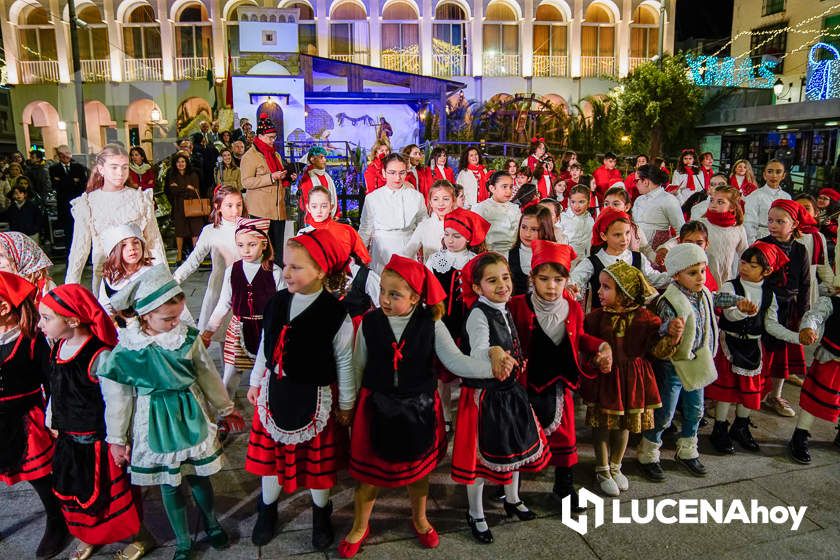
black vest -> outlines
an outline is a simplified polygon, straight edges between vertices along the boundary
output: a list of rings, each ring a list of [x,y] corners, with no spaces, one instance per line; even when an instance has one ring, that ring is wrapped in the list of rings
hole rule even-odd
[[[825,324],[824,334],[820,344],[833,355],[840,356],[840,296],[831,296],[830,298],[832,305],[832,313],[827,320]]]
[[[764,320],[766,313],[770,306],[773,296],[773,291],[768,282],[764,282],[762,286],[762,299],[758,314],[738,321],[732,321],[726,318],[725,314],[721,314],[718,321],[720,330],[742,338],[750,336],[758,336],[764,334]],[[739,278],[736,278],[730,281],[734,288],[736,295],[743,296],[745,295],[744,287]]]
[[[543,331],[535,315],[533,319],[534,323],[530,339],[530,346],[528,353],[527,378],[529,388],[544,388],[551,381],[561,376],[565,383],[572,387],[576,387],[579,381],[579,375],[569,337],[567,333],[559,345],[554,343],[552,339]],[[529,307],[533,313],[533,304],[530,297],[526,299]],[[571,365],[569,369],[561,371],[563,365]]]
[[[370,270],[366,265],[360,265],[358,270],[351,283],[350,289],[341,301],[350,317],[357,317],[364,314],[373,308],[374,304],[366,290],[366,284],[369,276]]]
[[[453,267],[444,273],[433,271],[434,275],[438,279],[448,296],[444,301],[446,312],[442,319],[443,322],[452,336],[456,341],[460,338],[465,318],[465,307],[463,303],[461,280],[461,272]]]
[[[513,286],[513,295],[527,294],[529,287],[529,276],[522,271],[519,250],[520,247],[516,246],[508,252],[508,260]]]
[[[483,312],[489,325],[489,346],[499,346],[510,353],[522,366],[522,352],[515,325],[509,311],[505,310],[504,314],[497,309],[479,300],[474,306],[470,312]],[[503,382],[499,382],[494,379],[477,379],[463,378],[462,383],[467,386],[478,387],[492,386],[500,383],[507,383],[515,380],[519,367]],[[468,333],[465,332],[463,338],[464,352],[470,354],[470,343]],[[466,321],[464,328],[466,332]]]
[[[15,340],[7,344],[0,346],[0,408],[6,408],[2,405],[13,403],[15,397],[38,391],[34,399],[26,399],[35,402],[43,402],[43,397],[38,389],[47,384],[47,377],[49,373],[49,365],[47,361],[50,350],[43,336],[39,334],[34,341],[21,334]]]
[[[597,293],[600,286],[600,282],[599,278],[600,274],[606,267],[596,253],[587,257],[593,267],[593,273],[589,280],[589,289],[591,305],[590,308],[594,309],[602,307],[599,299]],[[636,251],[631,251],[632,256],[631,265],[641,271],[641,253]]]
[[[69,361],[60,360],[58,352],[60,344],[55,345],[51,354],[51,372],[50,377],[51,395],[52,427],[61,432],[92,432],[98,434],[105,434],[105,424],[104,420],[105,406],[98,381],[91,378],[89,369],[96,354],[107,346],[95,337],[91,337]]]
[[[370,390],[385,393],[395,393],[402,396],[434,392],[436,385],[432,360],[434,354],[435,324],[428,309],[418,306],[413,313],[399,341],[395,340],[393,331],[386,316],[381,309],[374,310],[364,316],[361,329],[364,335],[367,352],[367,359],[361,384]],[[397,346],[402,357],[398,362],[397,369],[393,368]]]
[[[282,367],[284,376],[295,382],[325,386],[336,382],[337,375],[333,344],[333,339],[343,323],[347,313],[342,304],[333,296],[325,290],[301,313],[293,319],[289,320],[292,295],[286,288],[275,294],[269,301],[264,311],[263,324],[264,351],[267,368],[272,372],[275,366],[274,351],[283,328],[287,326],[282,352]]]

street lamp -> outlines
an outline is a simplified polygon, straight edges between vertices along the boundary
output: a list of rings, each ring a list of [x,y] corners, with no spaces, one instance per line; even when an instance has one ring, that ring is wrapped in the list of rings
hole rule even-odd
[[[781,79],[777,78],[773,85],[773,91],[776,98],[778,100],[790,102],[792,97],[792,83],[789,84],[785,93],[785,86]],[[784,97],[786,93],[787,97]]]
[[[155,123],[159,123],[162,117],[162,116],[161,112],[159,108],[156,107],[151,110],[150,114],[150,118],[151,122]]]

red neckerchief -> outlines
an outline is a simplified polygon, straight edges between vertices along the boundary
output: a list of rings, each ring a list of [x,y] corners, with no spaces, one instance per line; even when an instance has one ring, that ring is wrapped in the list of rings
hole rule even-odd
[[[703,215],[710,223],[719,227],[733,227],[736,223],[735,213],[733,211],[723,212],[716,212],[708,211]]]
[[[471,171],[477,182],[478,188],[478,201],[485,200],[488,196],[486,185],[486,181],[487,177],[486,170],[483,165],[476,165],[468,164],[467,168]]]
[[[803,233],[812,235],[813,243],[813,251],[811,265],[820,265],[821,264],[822,257],[824,250],[822,237],[817,226],[813,224],[809,224],[805,225],[800,223],[799,230]]]
[[[692,170],[686,169],[685,171],[687,175],[687,179],[686,188],[689,190],[694,191],[696,190],[695,181],[694,182],[695,176]]]
[[[708,190],[710,186],[710,179],[714,174],[714,170],[710,168],[711,169],[707,169],[701,165],[701,171],[703,176],[704,182],[704,190]]]
[[[271,173],[284,170],[278,159],[276,153],[273,147],[266,144],[259,139],[259,137],[255,137],[253,144],[258,151],[262,154],[265,159],[270,172]]]

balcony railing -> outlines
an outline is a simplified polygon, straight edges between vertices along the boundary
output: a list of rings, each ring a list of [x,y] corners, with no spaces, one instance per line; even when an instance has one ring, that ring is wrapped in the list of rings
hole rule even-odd
[[[615,57],[609,57],[581,56],[581,73],[582,77],[614,76],[616,74],[615,69]]]
[[[206,78],[207,72],[210,67],[210,59],[207,57],[177,57],[175,60],[175,80],[194,80]]]
[[[468,64],[469,58],[467,54],[433,54],[433,75],[442,77],[461,76],[465,76],[469,74],[469,68]]]
[[[421,74],[421,64],[419,54],[399,53],[391,53],[383,52],[381,55],[381,67],[384,69],[417,74]]]
[[[59,76],[59,64],[57,60],[41,60],[37,61],[19,61],[19,83],[29,84],[42,83],[55,83],[60,81]]]
[[[124,79],[127,81],[162,81],[162,59],[158,58],[124,58]]]
[[[366,65],[369,64],[369,52],[357,52],[359,53],[347,54],[330,54],[330,58],[340,61]]]
[[[81,60],[81,65],[82,77],[85,82],[103,82],[110,81],[112,78],[111,74],[110,59],[94,59],[92,60]]]
[[[498,54],[485,54],[483,58],[483,75],[488,77],[509,76],[515,76],[520,75],[520,55]]]
[[[240,69],[240,63],[241,57],[239,56],[231,56],[231,66],[230,70],[232,74],[234,74],[239,73]]]
[[[641,57],[629,57],[629,66],[628,71],[631,72],[636,68],[642,64],[649,61],[651,58]]]
[[[564,55],[534,55],[533,60],[533,75],[536,77],[560,77],[567,76],[568,61],[568,57]]]

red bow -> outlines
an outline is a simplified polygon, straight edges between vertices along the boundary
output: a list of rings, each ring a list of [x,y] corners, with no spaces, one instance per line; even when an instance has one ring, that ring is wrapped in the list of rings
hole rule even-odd
[[[273,352],[273,356],[275,361],[278,379],[282,379],[283,373],[282,374],[283,360],[283,350],[285,343],[285,337],[289,326],[285,324],[282,328]]]
[[[545,138],[543,137],[532,137],[531,142],[531,143],[542,142],[544,143],[545,142]]]
[[[394,386],[397,387],[398,385],[398,377],[397,375],[399,362],[403,359],[404,355],[403,356],[402,350],[405,344],[405,339],[401,343],[397,344],[397,342],[392,342],[392,348],[394,352],[393,360],[394,378]]]

